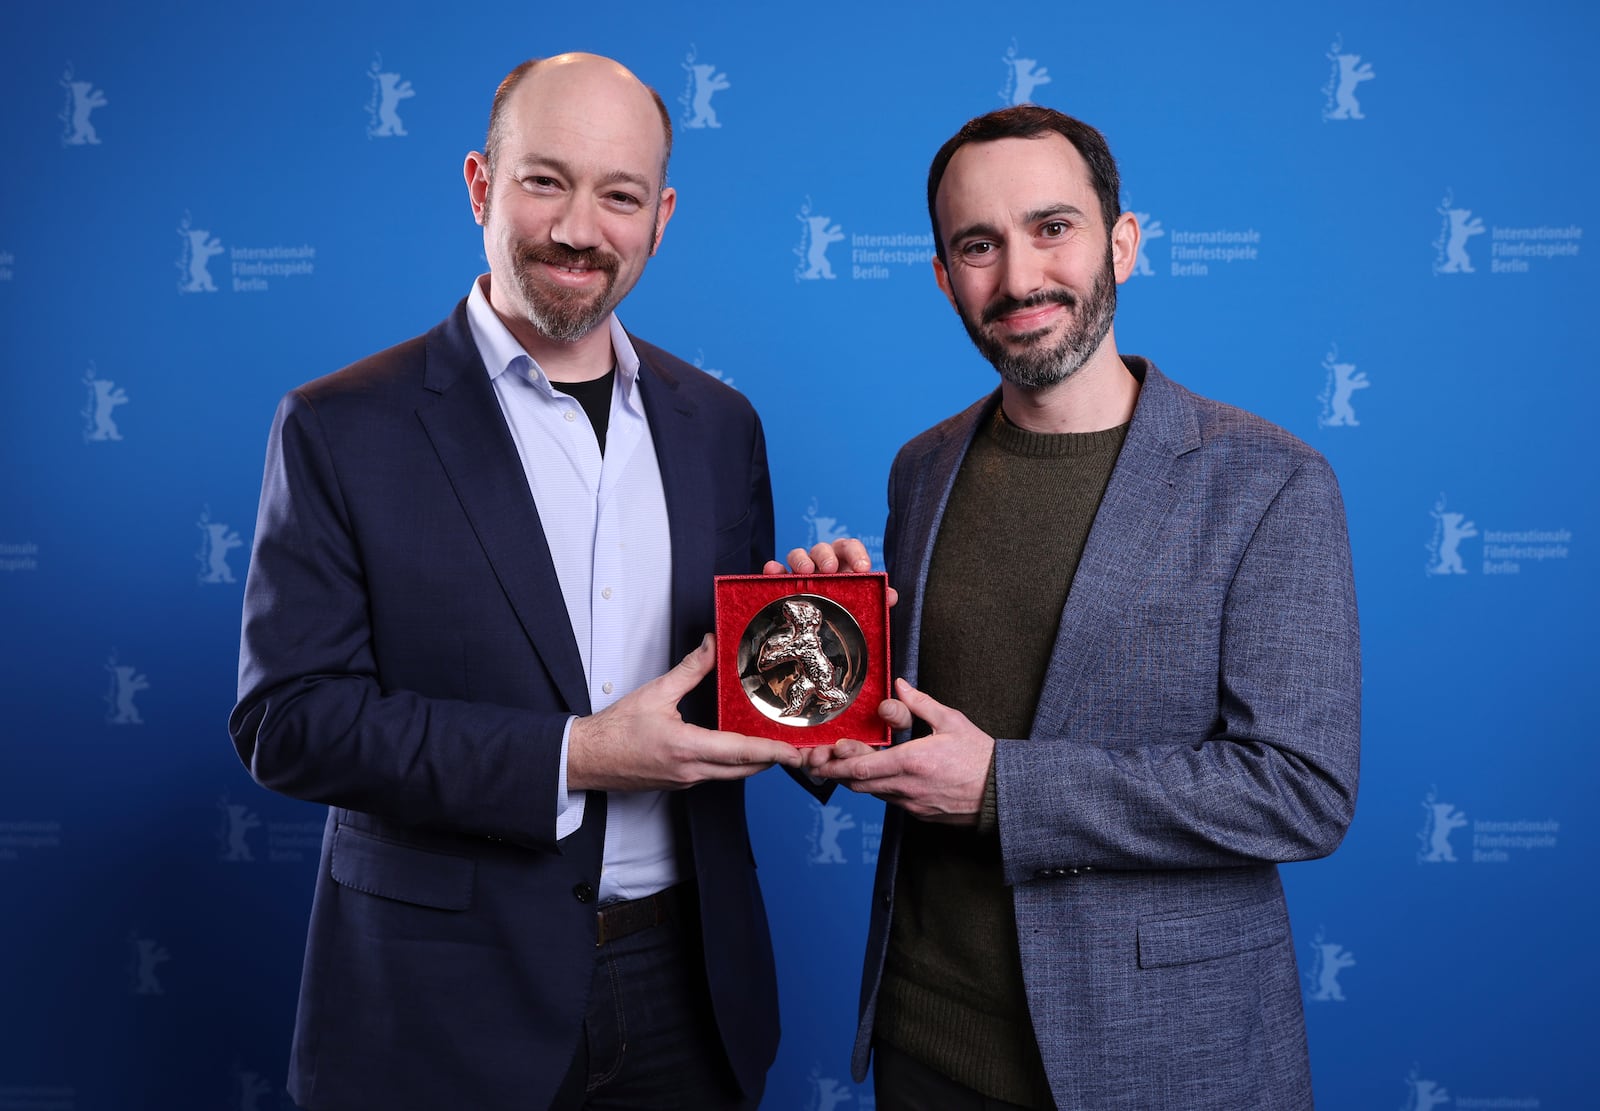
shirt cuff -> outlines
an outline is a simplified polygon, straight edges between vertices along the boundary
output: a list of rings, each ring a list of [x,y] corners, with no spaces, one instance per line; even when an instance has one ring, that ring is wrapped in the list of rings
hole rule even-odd
[[[570,735],[573,724],[577,719],[573,717],[569,719],[564,729],[559,760],[557,789],[555,801],[555,834],[558,841],[577,831],[581,826],[585,812],[586,792],[580,791],[569,794],[567,787],[567,769]]]

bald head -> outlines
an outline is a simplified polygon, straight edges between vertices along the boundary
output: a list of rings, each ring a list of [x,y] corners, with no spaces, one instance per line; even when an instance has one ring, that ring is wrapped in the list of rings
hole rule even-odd
[[[566,54],[524,65],[507,77],[497,95],[485,152],[469,152],[462,169],[475,219],[482,227],[490,274],[489,303],[526,349],[556,381],[562,372],[597,377],[611,364],[610,332],[601,325],[632,289],[658,245],[675,208],[676,192],[664,183],[671,128],[660,98],[617,62],[589,54]]]
[[[521,114],[554,112],[553,124],[587,122],[598,115],[612,117],[612,122],[637,122],[640,113],[658,118],[661,136],[659,187],[665,187],[672,142],[671,116],[658,92],[640,81],[631,71],[612,59],[592,54],[576,52],[522,62],[501,81],[494,98],[483,152],[492,175],[503,146],[513,103]]]

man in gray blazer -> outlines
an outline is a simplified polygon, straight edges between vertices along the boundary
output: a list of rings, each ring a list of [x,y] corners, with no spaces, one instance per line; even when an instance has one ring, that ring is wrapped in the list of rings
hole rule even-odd
[[[1119,355],[1112,330],[1117,288],[1135,266],[1140,232],[1133,214],[1119,212],[1117,167],[1098,131],[1050,109],[1023,105],[971,120],[934,158],[928,189],[937,282],[1002,380],[998,391],[905,445],[890,471],[886,563],[900,600],[894,612],[897,686],[882,708],[900,743],[879,751],[850,740],[807,755],[812,772],[885,799],[888,808],[872,908],[853,1072],[861,1080],[874,1049],[879,1111],[903,1108],[1294,1109],[1312,1106],[1299,980],[1277,864],[1330,854],[1352,820],[1358,771],[1360,675],[1357,617],[1343,507],[1334,476],[1318,453],[1262,419],[1188,392],[1143,358]]]

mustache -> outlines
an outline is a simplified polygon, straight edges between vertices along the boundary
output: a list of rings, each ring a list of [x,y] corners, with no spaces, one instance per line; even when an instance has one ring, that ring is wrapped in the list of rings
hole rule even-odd
[[[519,252],[519,259],[525,263],[537,263],[572,268],[585,268],[601,270],[609,274],[615,274],[620,266],[620,259],[614,254],[599,248],[575,249],[559,243],[527,244]]]
[[[1066,290],[1041,290],[1019,300],[1008,296],[1003,296],[990,303],[983,311],[981,318],[982,324],[990,324],[1010,313],[1053,303],[1072,308],[1078,304],[1078,298]]]

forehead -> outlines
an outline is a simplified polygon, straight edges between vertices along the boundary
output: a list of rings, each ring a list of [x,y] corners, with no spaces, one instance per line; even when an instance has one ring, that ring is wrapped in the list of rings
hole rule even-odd
[[[659,174],[666,148],[661,116],[649,92],[632,76],[595,65],[561,65],[531,70],[513,92],[506,107],[503,155],[512,160],[546,156],[604,172],[622,170],[638,173],[652,180]]]
[[[1050,132],[1034,138],[1010,138],[964,144],[953,156],[940,183],[936,200],[941,229],[947,236],[957,228],[978,221],[989,223],[1003,220],[1008,223],[1028,213],[1067,203],[1098,220],[1100,208],[1087,163],[1077,149],[1061,134]]]

